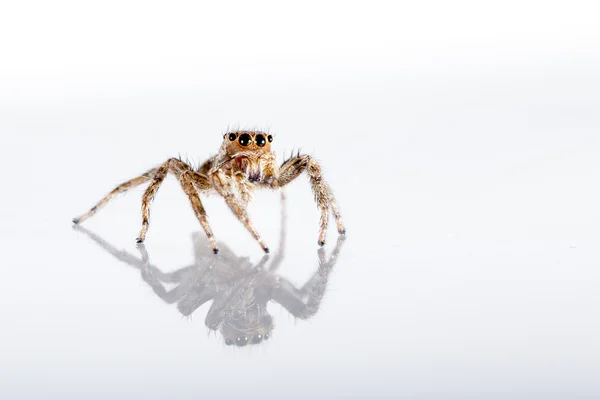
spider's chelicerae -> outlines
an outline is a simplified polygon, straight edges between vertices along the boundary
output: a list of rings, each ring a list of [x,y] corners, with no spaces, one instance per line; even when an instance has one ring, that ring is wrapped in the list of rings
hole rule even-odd
[[[321,212],[318,244],[324,246],[330,207],[336,219],[338,232],[345,235],[345,230],[339,210],[331,189],[324,180],[318,163],[311,156],[298,154],[289,158],[280,165],[276,164],[276,156],[271,150],[273,135],[258,131],[234,131],[225,134],[218,154],[207,160],[197,170],[178,158],[171,158],[157,168],[152,169],[139,176],[119,185],[87,212],[72,221],[77,224],[90,217],[117,194],[122,193],[147,181],[151,181],[142,198],[142,228],[136,242],[140,243],[145,240],[149,224],[150,204],[168,172],[176,176],[189,199],[195,213],[211,244],[214,254],[218,253],[218,248],[208,221],[206,213],[198,194],[214,191],[223,197],[231,210],[257,241],[265,252],[270,252],[253,226],[247,212],[247,205],[251,198],[251,192],[256,188],[281,188],[295,179],[303,172],[307,172],[317,205]]]

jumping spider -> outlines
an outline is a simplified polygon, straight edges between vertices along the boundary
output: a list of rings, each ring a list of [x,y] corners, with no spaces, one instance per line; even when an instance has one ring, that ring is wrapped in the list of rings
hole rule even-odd
[[[277,166],[275,153],[271,152],[272,135],[264,132],[239,130],[226,133],[218,154],[210,158],[195,170],[188,163],[176,158],[171,158],[157,168],[152,169],[139,176],[119,185],[87,212],[79,217],[73,219],[73,223],[77,224],[92,216],[118,193],[122,193],[147,181],[151,181],[142,198],[142,226],[137,242],[141,244],[145,239],[149,224],[150,204],[168,172],[176,176],[188,198],[197,217],[210,242],[214,253],[218,254],[218,247],[208,222],[206,212],[198,194],[214,191],[223,197],[231,210],[245,226],[267,254],[269,251],[250,221],[246,207],[251,198],[251,192],[256,188],[282,188],[300,175],[303,171],[307,172],[317,205],[321,212],[318,242],[319,246],[324,246],[330,207],[336,219],[338,232],[345,235],[345,230],[339,210],[331,189],[323,179],[320,166],[311,156],[296,154]]]

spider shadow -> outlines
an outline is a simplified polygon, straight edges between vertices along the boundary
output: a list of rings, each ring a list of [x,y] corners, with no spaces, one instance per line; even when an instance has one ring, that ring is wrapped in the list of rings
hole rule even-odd
[[[285,216],[283,216],[278,251],[272,256],[266,255],[256,264],[251,263],[248,257],[238,255],[224,243],[218,243],[221,250],[217,256],[213,254],[210,244],[203,233],[196,232],[191,235],[194,254],[193,263],[175,271],[166,273],[150,262],[150,257],[143,243],[137,245],[141,258],[123,250],[119,250],[94,233],[78,225],[74,225],[73,229],[83,233],[118,260],[140,270],[143,279],[164,302],[171,304],[176,303],[180,313],[185,316],[189,316],[202,305],[212,300],[205,319],[205,325],[212,331],[219,331],[227,345],[245,346],[249,344],[257,344],[269,339],[275,326],[273,318],[267,310],[267,305],[271,300],[279,304],[295,317],[304,320],[309,319],[317,313],[326,291],[330,274],[339,257],[345,237],[340,235],[334,248],[328,258],[323,247],[317,251],[318,269],[303,286],[297,287],[276,272],[284,259],[285,247]],[[166,286],[174,288],[168,290]]]

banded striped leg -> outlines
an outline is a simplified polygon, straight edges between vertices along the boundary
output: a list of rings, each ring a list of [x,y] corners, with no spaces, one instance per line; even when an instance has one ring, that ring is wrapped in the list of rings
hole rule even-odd
[[[94,215],[97,211],[108,203],[116,194],[123,193],[130,189],[150,180],[153,177],[157,170],[158,169],[154,168],[137,177],[123,183],[119,185],[109,193],[94,206],[89,210],[81,216],[77,217],[72,220],[74,224],[78,224],[82,222],[88,218]]]
[[[207,177],[194,171],[191,167],[179,159],[171,158],[158,168],[151,183],[144,194],[142,200],[142,226],[139,237],[135,240],[139,243],[144,242],[149,225],[150,204],[154,198],[158,189],[169,171],[178,178],[182,188],[188,197],[195,213],[210,242],[213,249],[213,253],[218,254],[218,248],[214,236],[208,222],[205,210],[198,195],[197,189],[208,189],[209,186]]]
[[[337,202],[334,197],[332,193],[331,192],[330,198],[330,202],[333,213],[336,220],[336,227],[337,229],[339,234],[345,235],[346,232]]]
[[[281,166],[277,185],[281,187],[285,186],[299,176],[302,172],[306,171],[309,176],[311,188],[314,194],[317,205],[321,212],[320,225],[320,232],[318,238],[318,244],[322,247],[325,243],[325,237],[328,225],[329,209],[331,206],[337,225],[337,229],[340,234],[345,234],[345,229],[340,212],[332,191],[323,178],[321,173],[321,169],[317,162],[311,157],[307,155],[299,155],[285,161]]]
[[[259,244],[265,253],[269,253],[269,248],[264,243],[250,221],[247,211],[244,205],[239,202],[235,197],[232,186],[232,178],[227,177],[224,173],[215,170],[210,177],[212,185],[216,190],[225,200],[229,207],[239,220],[243,223],[246,228],[252,235]]]
[[[207,219],[206,212],[198,194],[198,190],[205,190],[209,188],[208,178],[206,176],[194,171],[188,166],[189,169],[181,173],[179,180],[182,188],[188,197],[195,214],[207,236],[213,250],[213,254],[218,254],[219,251],[213,234]]]

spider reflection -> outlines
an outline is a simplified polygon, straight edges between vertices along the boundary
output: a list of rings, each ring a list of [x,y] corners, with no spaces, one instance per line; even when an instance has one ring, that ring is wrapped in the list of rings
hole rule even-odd
[[[218,257],[214,255],[204,236],[197,232],[192,235],[194,254],[193,264],[166,274],[150,262],[148,254],[143,244],[137,245],[141,255],[141,259],[130,253],[117,249],[95,234],[80,226],[73,226],[76,230],[85,234],[117,259],[140,269],[143,278],[152,288],[157,295],[167,303],[177,303],[178,310],[185,316],[189,316],[202,305],[213,300],[205,319],[205,325],[211,330],[220,332],[227,345],[245,346],[249,344],[257,344],[269,339],[274,327],[273,317],[267,312],[267,304],[271,301],[278,303],[296,318],[307,319],[313,316],[318,310],[326,289],[329,275],[337,260],[345,237],[340,235],[331,255],[327,257],[323,248],[318,249],[318,269],[301,288],[297,288],[291,283],[276,272],[284,257],[285,223],[283,218],[279,250],[271,258],[266,254],[257,264],[252,264],[247,257],[239,257],[224,243],[219,244],[221,251]],[[175,287],[167,291],[166,285]]]

